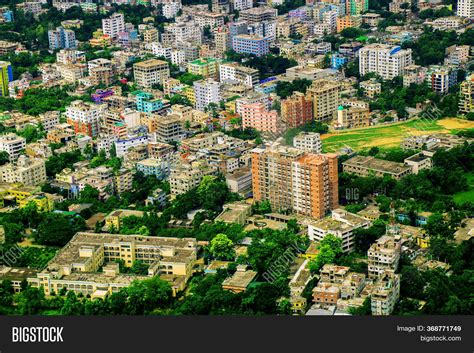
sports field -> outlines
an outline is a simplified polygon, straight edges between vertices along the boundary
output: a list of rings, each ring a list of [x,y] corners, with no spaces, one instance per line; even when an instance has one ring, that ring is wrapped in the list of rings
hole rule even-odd
[[[372,127],[348,130],[326,134],[321,136],[323,143],[323,149],[327,152],[333,152],[345,147],[349,147],[357,151],[367,149],[375,146],[383,148],[392,147],[397,147],[404,138],[412,135],[416,136],[433,133],[454,133],[460,130],[474,128],[474,121],[469,121],[456,118],[448,118],[440,120],[415,120],[387,125],[378,125]]]

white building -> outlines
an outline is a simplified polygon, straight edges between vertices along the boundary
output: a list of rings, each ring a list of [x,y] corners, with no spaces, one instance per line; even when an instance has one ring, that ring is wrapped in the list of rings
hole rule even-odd
[[[46,182],[46,176],[45,161],[41,159],[31,159],[23,155],[18,158],[17,164],[9,163],[0,167],[0,183],[20,183],[27,186],[37,186]]]
[[[8,153],[10,161],[14,161],[20,156],[20,152],[26,148],[26,139],[17,135],[12,133],[6,135],[0,136],[0,151],[4,151]]]
[[[301,132],[293,138],[293,143],[294,147],[312,153],[316,153],[318,154],[322,152],[322,144],[319,133],[309,132]]]
[[[102,19],[102,26],[103,32],[104,34],[109,36],[114,39],[118,37],[119,32],[121,32],[125,31],[125,24],[124,15],[120,13],[115,13],[108,18]]]
[[[168,60],[171,60],[172,56],[172,48],[163,46],[162,44],[157,42],[153,42],[152,44],[151,42],[151,47],[152,53],[158,57],[162,57]]]
[[[215,81],[212,79],[203,80],[194,82],[194,87],[196,104],[195,105],[197,110],[203,111],[207,108],[210,103],[214,103],[219,104],[220,100],[221,100],[220,83]]]
[[[360,75],[363,76],[370,72],[375,72],[385,79],[392,79],[403,74],[406,67],[412,64],[412,53],[411,49],[403,49],[399,46],[395,46],[386,44],[376,44],[378,43],[368,45],[360,49],[359,54],[359,67]]]
[[[474,18],[474,0],[458,0],[457,7],[457,15],[461,17]]]
[[[252,87],[259,83],[259,74],[258,70],[251,68],[239,65],[235,63],[225,63],[220,65],[219,71],[220,77],[220,82],[222,83],[226,81],[235,81],[250,87]]]
[[[178,13],[182,6],[180,1],[170,1],[168,2],[164,2],[162,6],[162,10],[164,18],[170,19],[176,17],[177,13]]]
[[[251,0],[232,0],[233,4],[233,9],[239,11],[245,10],[249,9],[253,7],[253,1]]]
[[[331,234],[342,240],[342,249],[344,253],[352,251],[354,247],[354,230],[360,228],[367,228],[372,224],[369,220],[352,213],[350,213],[342,209],[336,209],[331,212],[331,216],[327,217],[315,222],[308,224],[308,236],[311,241],[320,242],[326,235]]]
[[[186,61],[185,51],[181,50],[172,50],[171,53],[171,60],[172,64],[180,66],[178,65],[180,65],[185,63]]]

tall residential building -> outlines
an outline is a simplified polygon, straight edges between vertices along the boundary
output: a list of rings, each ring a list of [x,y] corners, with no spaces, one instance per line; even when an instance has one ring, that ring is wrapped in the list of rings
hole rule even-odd
[[[346,0],[346,14],[351,15],[353,16],[362,14],[364,12],[368,11],[369,7],[369,0]]]
[[[88,136],[93,137],[97,136],[99,132],[99,127],[100,121],[103,116],[106,105],[102,104],[97,105],[92,103],[76,100],[71,103],[71,105],[66,108],[66,115],[68,124],[72,125],[76,134],[83,134]]]
[[[45,161],[41,159],[31,159],[28,157],[23,155],[18,158],[17,164],[8,163],[0,167],[0,183],[20,183],[27,186],[37,186],[46,182],[46,176]]]
[[[147,88],[151,88],[155,84],[161,84],[163,80],[170,77],[170,73],[169,66],[168,62],[160,60],[155,59],[152,59],[134,64],[133,66],[135,83],[139,86]]]
[[[253,149],[252,154],[252,176],[253,196],[256,201],[268,200],[274,210],[290,210],[298,214],[309,216],[316,218],[322,218],[325,214],[338,207],[338,163],[336,154],[312,154],[293,148],[281,148],[275,149]]]
[[[446,94],[452,86],[456,85],[457,83],[458,70],[454,68],[450,67],[442,66],[431,66],[427,71],[425,78],[427,83],[430,88],[437,93],[442,94]]]
[[[0,136],[0,150],[8,153],[10,161],[16,160],[20,155],[21,151],[23,151],[26,147],[26,139],[17,135],[13,133],[8,134]]]
[[[12,67],[10,62],[2,61],[0,61],[0,96],[7,97],[8,97],[9,93],[9,82],[13,81],[13,74]]]
[[[216,59],[212,58],[201,58],[196,60],[195,60],[188,63],[187,68],[188,72],[195,75],[199,75],[205,78],[210,77],[216,79],[218,78],[219,70],[219,63]]]
[[[242,84],[246,86],[252,87],[258,84],[259,80],[259,71],[256,69],[244,66],[238,65],[240,64],[229,62],[231,63],[224,63],[220,65],[219,70],[220,82],[222,83],[228,81],[235,81]]]
[[[398,235],[393,236],[389,235],[384,235],[371,245],[368,251],[368,272],[369,278],[377,278],[382,275],[387,269],[395,271],[397,270],[401,253],[401,237]]]
[[[54,30],[49,30],[48,33],[49,47],[51,50],[62,49],[76,49],[76,43],[75,32],[69,29],[65,29],[62,27],[58,27]]]
[[[474,18],[474,0],[458,0],[457,7],[457,15],[461,17]]]
[[[363,76],[371,72],[378,73],[383,79],[392,79],[397,76],[404,74],[405,68],[412,64],[412,49],[403,49],[399,46],[395,46],[386,44],[380,44],[376,43],[364,46],[359,52],[359,67],[360,75]]]
[[[202,80],[194,82],[193,87],[194,87],[195,97],[196,102],[195,106],[197,110],[204,111],[209,105],[211,103],[219,104],[220,100],[221,100],[220,83],[212,79],[208,79],[206,80]]]
[[[120,13],[115,13],[108,18],[102,19],[102,28],[104,35],[106,35],[113,39],[117,38],[119,33],[125,31],[125,24],[124,15]]]
[[[341,92],[341,84],[335,81],[324,79],[314,80],[307,92],[307,96],[313,101],[313,115],[315,120],[322,121],[332,120],[336,115],[340,100]]]
[[[459,110],[463,113],[467,113],[474,112],[474,74],[469,75],[465,81],[461,83],[460,88],[460,95]]]
[[[242,124],[243,128],[250,127],[260,131],[277,133],[280,127],[278,123],[278,112],[275,110],[267,110],[263,103],[255,103],[251,104],[247,104],[242,106]]]
[[[281,115],[284,122],[286,122],[288,128],[293,128],[298,127],[307,123],[313,120],[313,103],[311,99],[305,97],[305,94],[295,91],[292,96],[285,99],[281,101]]]
[[[269,53],[269,41],[267,38],[254,35],[247,35],[243,34],[241,35],[237,35],[232,38],[232,46],[234,51],[238,53],[247,54],[252,54],[257,56],[261,56],[265,55]]]
[[[229,28],[226,26],[222,26],[224,27],[220,27],[215,31],[214,36],[216,51],[217,56],[221,58],[225,58],[225,53],[231,49],[232,49],[232,45],[230,33]]]

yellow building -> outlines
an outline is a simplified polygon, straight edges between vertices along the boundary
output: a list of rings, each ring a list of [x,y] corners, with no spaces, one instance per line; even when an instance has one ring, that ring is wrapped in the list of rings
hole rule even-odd
[[[123,218],[132,216],[139,217],[143,217],[144,213],[142,211],[128,210],[115,210],[110,213],[105,219],[105,225],[108,230],[113,229],[117,231],[120,229],[122,220]]]
[[[63,197],[50,194],[42,193],[37,195],[32,195],[23,199],[19,200],[18,204],[20,208],[25,208],[28,204],[32,203],[36,204],[38,212],[51,212],[54,210],[55,202],[61,202]]]
[[[187,68],[188,72],[196,75],[200,75],[204,78],[209,78],[209,77],[217,79],[219,71],[219,61],[213,58],[201,58],[190,62],[189,61]]]
[[[93,32],[93,38],[89,40],[89,44],[92,46],[103,47],[111,45],[112,41],[112,40],[108,35],[104,35],[102,29],[98,29],[97,31]]]
[[[196,102],[196,99],[195,92],[193,87],[187,86],[189,87],[185,87],[182,91],[183,95],[187,98],[192,105],[195,106]]]

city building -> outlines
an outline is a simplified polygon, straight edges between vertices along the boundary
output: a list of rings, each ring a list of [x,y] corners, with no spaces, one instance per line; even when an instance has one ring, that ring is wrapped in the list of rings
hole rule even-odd
[[[375,96],[381,93],[382,89],[381,83],[376,81],[375,79],[371,79],[366,81],[360,82],[360,87],[364,92],[365,95],[370,98],[375,98]]]
[[[110,16],[110,17],[103,19],[102,20],[102,28],[103,34],[113,39],[117,38],[120,32],[124,32],[125,30],[125,24],[124,15],[121,13],[115,13]]]
[[[133,65],[135,83],[139,86],[146,88],[151,88],[155,84],[160,84],[166,79],[170,77],[170,73],[169,64],[165,61],[154,59],[144,61],[140,62]]]
[[[27,186],[35,186],[40,185],[46,182],[46,176],[45,161],[41,159],[31,159],[27,156],[21,155],[15,163],[8,163],[0,167],[0,183],[20,183]]]
[[[280,129],[278,112],[275,110],[267,110],[263,103],[255,103],[251,104],[242,105],[241,118],[242,116],[242,127],[245,128],[250,127],[260,131],[277,133]]]
[[[368,276],[375,279],[384,274],[385,270],[390,270],[397,271],[401,253],[401,237],[398,235],[394,236],[384,235],[371,245],[367,253],[368,259]]]
[[[359,67],[360,75],[363,76],[371,72],[378,73],[383,79],[392,79],[397,76],[403,75],[406,67],[412,64],[412,53],[411,49],[402,49],[398,46],[394,46],[386,44],[370,44],[365,46],[359,50]]]
[[[100,127],[100,122],[106,108],[106,105],[102,104],[97,104],[76,100],[71,103],[66,109],[67,123],[72,126],[76,134],[83,134],[92,137],[94,137],[98,135]]]
[[[452,86],[456,85],[457,83],[458,70],[452,67],[438,66],[432,66],[428,68],[425,79],[431,89],[437,93],[442,94],[446,94]]]
[[[370,221],[356,214],[348,212],[345,210],[339,208],[337,209],[333,209],[330,216],[308,224],[308,236],[311,241],[321,242],[329,233],[341,239],[342,243],[342,249],[344,253],[348,253],[354,249],[354,230],[362,228],[367,228],[371,225]]]
[[[171,284],[174,296],[179,291],[183,290],[186,282],[191,277],[194,264],[196,260],[197,246],[196,240],[192,238],[153,237],[137,235],[104,234],[88,233],[77,233],[66,246],[62,248],[48,264],[36,277],[28,278],[29,284],[38,289],[42,288],[47,296],[59,292],[64,288],[77,294],[89,295],[93,298],[103,298],[128,286],[135,280],[143,280],[157,275]],[[120,273],[118,261],[123,261],[124,266],[128,268],[137,260],[149,265],[148,275],[137,275],[126,273]]]
[[[252,54],[257,56],[261,56],[265,55],[269,53],[269,41],[267,38],[254,35],[240,34],[242,35],[237,35],[232,38],[232,47],[235,52],[245,54]]]
[[[195,95],[195,106],[197,110],[201,111],[205,111],[211,103],[219,104],[221,97],[221,90],[220,83],[210,78],[208,79],[194,82],[193,86]]]
[[[192,61],[187,64],[187,69],[189,73],[202,76],[204,78],[210,78],[217,79],[219,75],[219,63],[216,59],[212,58],[201,58],[196,60]]]
[[[217,173],[217,170],[209,165],[205,160],[201,160],[188,164],[184,164],[177,165],[172,167],[170,176],[169,178],[171,195],[174,196],[185,193],[190,190],[198,186],[204,176],[209,175],[213,175]]]
[[[318,154],[322,152],[322,144],[319,133],[309,132],[305,132],[303,131],[296,135],[293,140],[293,146],[306,152]]]
[[[466,78],[466,80],[461,83],[460,88],[460,94],[459,109],[461,113],[467,113],[474,112],[474,74],[472,74]]]
[[[148,158],[150,159],[145,159],[138,162],[136,166],[137,170],[141,172],[145,175],[154,175],[157,179],[162,180],[166,179],[169,176],[170,172],[171,165],[170,161],[165,160],[160,158],[161,159],[154,159]]]
[[[62,27],[58,27],[54,30],[49,30],[48,33],[49,48],[52,50],[61,49],[76,49],[76,40],[74,30],[66,29]]]
[[[337,113],[337,118],[333,126],[337,129],[355,128],[364,127],[370,126],[370,113],[369,108],[349,107],[339,106]]]
[[[288,128],[293,128],[298,127],[307,123],[313,120],[313,101],[305,96],[303,93],[296,91],[289,98],[281,100],[281,115],[283,120],[286,124]]]
[[[26,147],[26,139],[17,135],[13,133],[2,135],[0,137],[0,150],[8,153],[10,161],[14,161],[19,157],[21,153]]]
[[[457,16],[461,17],[465,17],[469,19],[470,19],[474,18],[474,0],[458,0],[457,3]]]
[[[397,180],[412,173],[412,168],[402,163],[399,163],[376,158],[372,156],[362,156],[358,155],[353,157],[342,163],[343,165],[343,171],[346,173],[352,173],[357,175],[366,177],[372,175],[378,177],[389,176]]]
[[[375,282],[371,297],[371,307],[372,315],[389,315],[392,313],[400,295],[400,274],[395,274],[393,270],[385,270],[383,274],[379,277],[377,281]]]
[[[244,66],[234,63],[222,63],[219,68],[220,83],[225,83],[227,82],[232,83],[239,83],[249,87],[252,87],[258,84],[259,80],[259,71],[256,69]]]
[[[341,86],[339,82],[326,79],[321,79],[313,82],[311,86],[308,88],[307,95],[313,102],[313,112],[314,120],[323,121],[331,120],[336,117],[336,115],[339,105],[341,93]]]
[[[309,216],[319,219],[323,217],[326,213],[338,207],[338,188],[337,155],[333,154],[312,154],[293,148],[282,148],[266,150],[259,148],[252,150],[252,178],[253,196],[255,201],[269,200],[274,210],[291,210],[298,214]]]
[[[337,33],[341,33],[344,29],[353,27],[356,28],[360,26],[362,22],[362,20],[361,16],[354,16],[346,15],[348,16],[338,17],[337,20],[336,25],[336,29]]]

